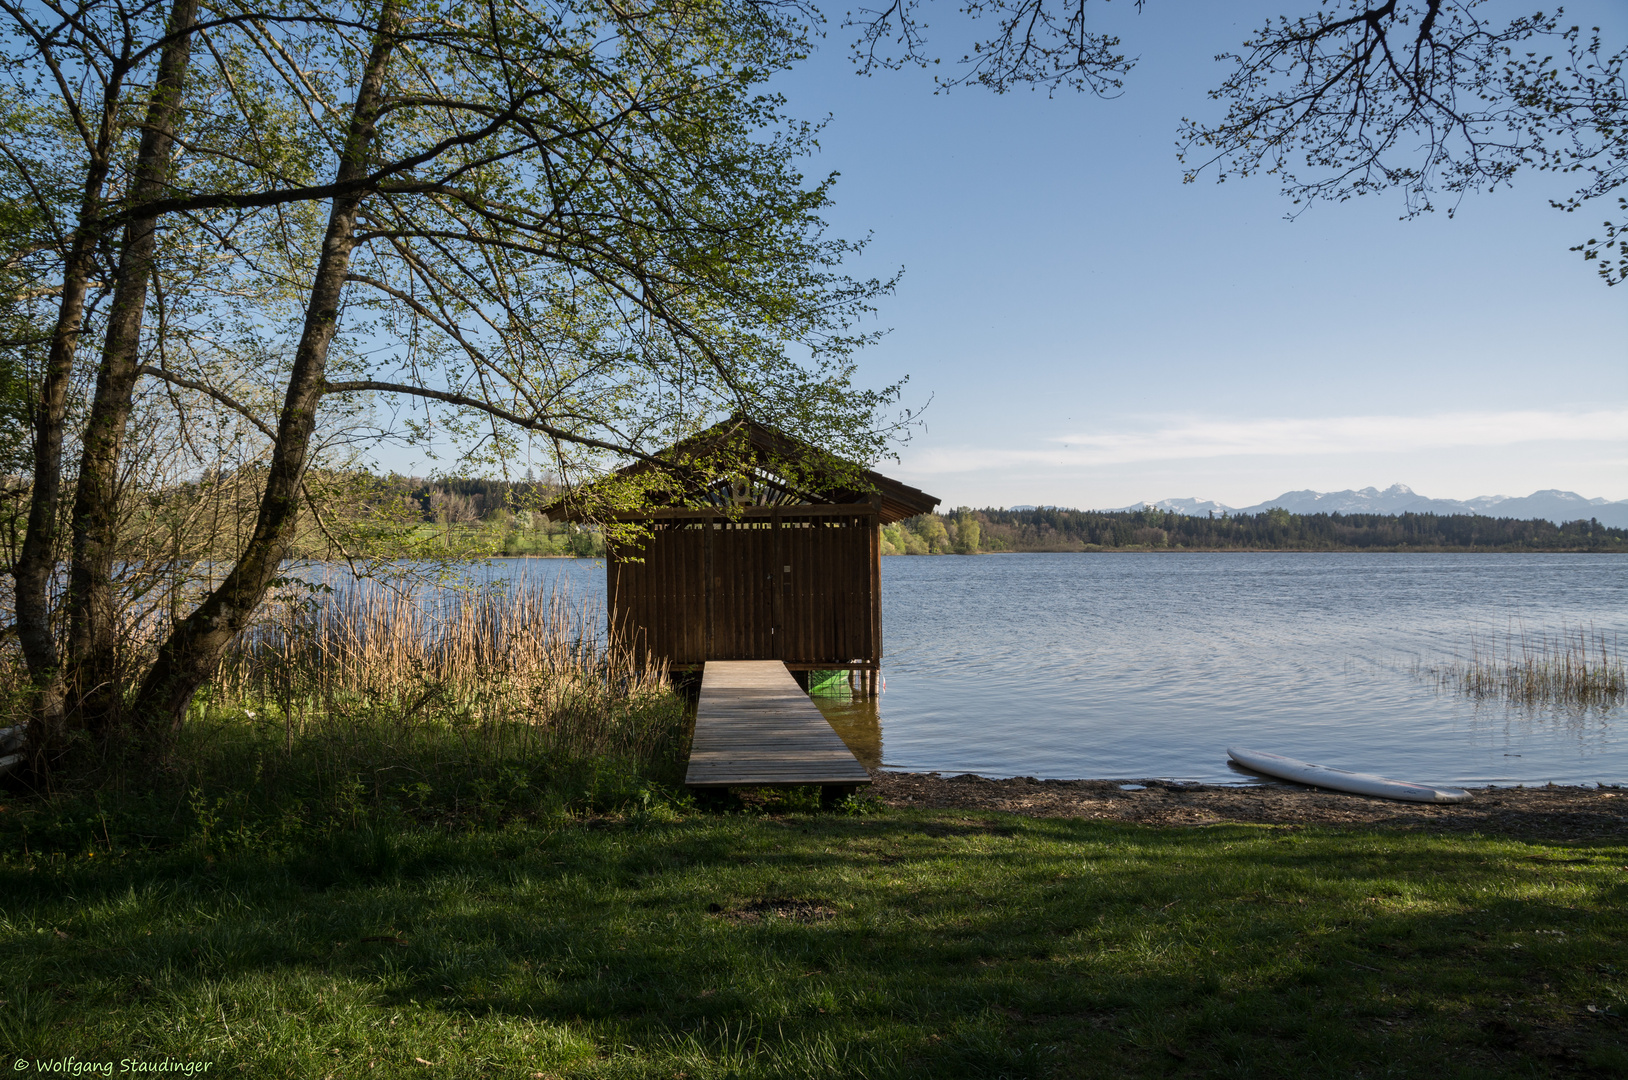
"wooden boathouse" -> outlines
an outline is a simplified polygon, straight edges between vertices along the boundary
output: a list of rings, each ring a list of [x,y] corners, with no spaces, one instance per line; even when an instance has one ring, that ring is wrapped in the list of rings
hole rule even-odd
[[[883,649],[880,597],[880,526],[932,511],[939,499],[880,474],[831,458],[808,444],[747,418],[735,417],[655,456],[671,470],[643,461],[622,471],[625,475],[662,469],[671,482],[654,484],[647,509],[615,515],[645,524],[649,535],[633,547],[607,546],[607,594],[611,628],[644,654],[665,660],[672,671],[699,670],[709,661],[780,661],[791,671],[848,669],[866,692],[874,693]],[[729,465],[696,481],[685,465],[722,451]],[[549,510],[565,520],[582,520],[567,500]]]

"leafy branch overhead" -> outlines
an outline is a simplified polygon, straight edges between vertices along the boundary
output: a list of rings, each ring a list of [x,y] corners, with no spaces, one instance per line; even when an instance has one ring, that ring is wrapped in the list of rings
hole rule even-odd
[[[549,0],[503,4],[394,0],[339,3],[172,0],[131,13],[111,0],[64,8],[0,2],[14,35],[5,60],[17,107],[0,136],[14,203],[56,227],[47,231],[19,211],[8,234],[47,233],[56,306],[35,414],[28,523],[14,559],[19,635],[46,737],[74,727],[162,730],[180,722],[191,699],[305,542],[302,515],[342,549],[345,515],[322,511],[323,470],[354,464],[354,448],[387,439],[448,446],[473,468],[538,464],[566,486],[675,442],[725,413],[741,412],[814,434],[854,457],[874,459],[887,438],[877,414],[897,392],[854,387],[852,352],[875,335],[859,325],[890,281],[849,279],[840,266],[859,246],[824,234],[831,178],[807,180],[797,168],[817,129],[790,119],[762,81],[805,55],[807,27],[794,9],[744,2]],[[200,534],[197,512],[229,488],[231,532]],[[158,520],[172,521],[170,550],[134,556],[130,543]],[[30,279],[19,277],[16,292],[48,319]],[[180,481],[199,497],[168,497]]]
[[[1522,169],[1555,172],[1576,180],[1573,195],[1553,205],[1571,212],[1620,189],[1628,177],[1628,48],[1612,48],[1597,29],[1567,24],[1562,12],[1509,15],[1510,3],[1485,0],[1322,0],[1314,12],[1269,20],[1235,52],[1218,55],[1228,74],[1208,96],[1226,107],[1220,120],[1185,119],[1179,131],[1179,156],[1190,182],[1210,172],[1219,180],[1262,173],[1275,177],[1298,214],[1313,202],[1398,189],[1408,217],[1433,209],[1443,200],[1450,215],[1464,195],[1509,185]],[[1136,61],[1122,52],[1120,39],[1090,27],[1088,0],[968,0],[961,11],[989,28],[960,59],[958,75],[937,78],[941,88],[976,84],[1001,93],[1026,85],[1049,93],[1068,88],[1106,95],[1119,90]],[[938,63],[927,42],[923,0],[895,0],[886,6],[848,12],[845,25],[858,31],[852,57],[861,72]],[[1577,246],[1611,285],[1628,274],[1628,201],[1618,201],[1624,220],[1605,224],[1603,237]]]

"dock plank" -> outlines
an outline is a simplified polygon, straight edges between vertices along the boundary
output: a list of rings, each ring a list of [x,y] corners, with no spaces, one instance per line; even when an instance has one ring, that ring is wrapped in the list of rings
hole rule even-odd
[[[869,783],[869,775],[780,661],[708,661],[705,666],[685,784],[694,788],[782,784],[851,785]]]

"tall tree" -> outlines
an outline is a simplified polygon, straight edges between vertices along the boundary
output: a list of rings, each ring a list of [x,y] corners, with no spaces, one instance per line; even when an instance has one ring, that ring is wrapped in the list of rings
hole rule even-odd
[[[69,695],[91,725],[133,716],[149,727],[173,727],[226,644],[245,627],[293,549],[319,429],[403,398],[438,409],[437,423],[476,436],[476,453],[503,456],[538,438],[567,473],[652,450],[729,409],[816,428],[873,447],[872,412],[886,396],[852,391],[850,352],[867,337],[850,326],[887,282],[849,282],[836,266],[854,246],[820,236],[829,182],[806,185],[794,166],[815,133],[780,116],[780,101],[755,87],[801,55],[807,28],[776,9],[745,2],[439,4],[401,0],[329,10],[298,6],[215,9],[199,20],[180,1],[142,52],[156,66],[136,139],[112,132],[108,160],[132,162],[114,192],[101,191],[84,229],[116,269],[73,513],[67,656],[42,653],[33,669],[58,727]],[[224,578],[159,641],[133,701],[112,674],[119,601],[111,572],[119,555],[120,481],[138,378],[158,379],[176,394],[179,438],[189,437],[185,410],[203,403],[240,414],[269,447],[256,521]],[[305,274],[303,312],[286,361],[269,352],[269,367],[220,366],[219,352],[172,349],[177,299],[166,293],[167,251],[194,251],[213,242],[238,281],[214,312],[263,320],[258,345],[275,338],[294,281]],[[277,377],[283,406],[275,419],[243,391],[246,379]],[[315,160],[331,147],[333,169],[320,181],[291,161],[298,144]],[[64,480],[60,456],[35,472],[35,503]],[[37,623],[50,650],[58,614],[40,582]],[[270,129],[246,121],[268,95],[284,101]],[[204,50],[212,64],[206,87],[187,68]],[[245,80],[261,89],[251,104],[240,91]],[[309,209],[328,208],[316,234]],[[80,101],[64,89],[66,113]]]
[[[87,673],[91,686],[113,693],[106,664],[83,662],[106,654],[113,620],[108,583],[113,557],[114,494],[155,245],[172,152],[192,45],[202,27],[227,28],[254,20],[245,10],[214,11],[204,25],[196,22],[197,0],[172,0],[131,6],[111,0],[85,0],[73,5],[8,2],[0,10],[12,28],[3,66],[17,96],[30,102],[34,123],[8,133],[0,152],[8,171],[31,195],[36,213],[59,219],[62,188],[75,192],[76,209],[68,222],[58,221],[58,308],[34,411],[28,525],[11,571],[15,581],[16,630],[39,697],[39,720],[48,733],[68,721],[70,683]],[[70,388],[83,374],[77,364],[83,342],[102,339],[104,347],[78,474],[68,472],[62,451],[70,429]],[[67,612],[69,654],[59,651],[59,614],[52,597],[64,554],[59,541],[64,486],[82,478],[74,498]],[[87,299],[95,290],[112,291],[109,316],[87,323]],[[293,17],[330,26],[336,21],[324,12]],[[44,143],[45,155],[29,154]]]
[[[402,31],[402,14],[396,0],[384,0],[360,76],[334,177],[335,196],[331,199],[328,221],[295,360],[290,376],[255,532],[222,584],[168,636],[144,681],[133,712],[148,727],[161,719],[177,727],[196,689],[208,678],[226,645],[244,627],[290,553],[311,440],[325,381],[327,354],[339,322],[340,298],[348,276],[358,213],[366,190],[357,185],[377,157],[375,147],[385,103],[387,72]]]
[[[780,119],[778,100],[755,93],[754,85],[801,54],[797,26],[752,4],[557,5],[549,9],[442,6],[436,17],[471,28],[467,41],[437,42],[412,34],[414,11],[388,4],[361,74],[333,187],[329,220],[286,393],[255,533],[224,582],[164,643],[134,705],[144,723],[176,724],[231,637],[243,629],[292,549],[310,443],[328,396],[390,395],[438,404],[486,427],[489,453],[505,454],[518,433],[543,436],[564,463],[575,448],[621,457],[643,455],[730,405],[761,415],[803,410],[853,441],[868,439],[879,396],[851,390],[847,355],[861,340],[848,326],[884,282],[851,282],[831,271],[851,245],[819,239],[817,213],[827,202],[826,185],[806,186],[792,165],[814,134]],[[344,358],[360,378],[334,379],[332,349],[351,287],[366,290],[357,307],[382,313],[373,329],[403,343],[381,359]],[[410,173],[382,176],[371,165],[380,158],[416,162]],[[788,345],[812,352],[813,362],[788,355]]]
[[[66,609],[70,668],[82,685],[75,696],[86,701],[93,716],[108,714],[121,694],[113,664],[117,617],[113,583],[114,564],[117,557],[118,483],[122,451],[140,367],[141,333],[157,243],[158,217],[145,207],[169,193],[168,180],[184,86],[193,47],[197,0],[175,0],[171,9],[135,157],[129,200],[137,209],[124,226],[90,414],[82,432],[82,450],[71,517],[72,541]]]
[[[150,10],[59,13],[50,9],[31,9],[7,0],[0,7],[11,19],[16,41],[8,69],[21,95],[33,94],[36,80],[48,83],[62,105],[60,116],[77,143],[83,166],[79,181],[78,212],[62,254],[59,306],[34,412],[30,505],[27,529],[12,571],[15,581],[16,628],[26,663],[40,693],[40,717],[47,726],[59,725],[65,706],[49,593],[59,554],[57,548],[62,481],[62,455],[70,384],[102,235],[100,224],[109,176],[114,165],[129,77],[152,50],[145,43],[163,33],[150,34],[152,17]],[[55,209],[43,193],[37,196],[37,208],[46,214]],[[22,162],[22,154],[6,155],[14,168]]]

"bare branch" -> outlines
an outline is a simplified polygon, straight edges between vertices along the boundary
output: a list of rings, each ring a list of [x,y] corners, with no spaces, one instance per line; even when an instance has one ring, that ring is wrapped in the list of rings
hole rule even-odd
[[[277,437],[276,430],[257,417],[251,410],[224,392],[201,381],[188,378],[167,370],[149,365],[142,365],[137,369],[140,374],[160,379],[169,383],[207,395],[245,418],[271,440]]]
[[[613,443],[576,433],[558,426],[538,416],[524,416],[476,397],[414,385],[366,380],[327,382],[324,387],[326,393],[338,394],[371,391],[414,396],[483,412],[525,430],[546,434],[551,438],[575,445],[599,449],[653,463],[659,459],[630,445]]]

